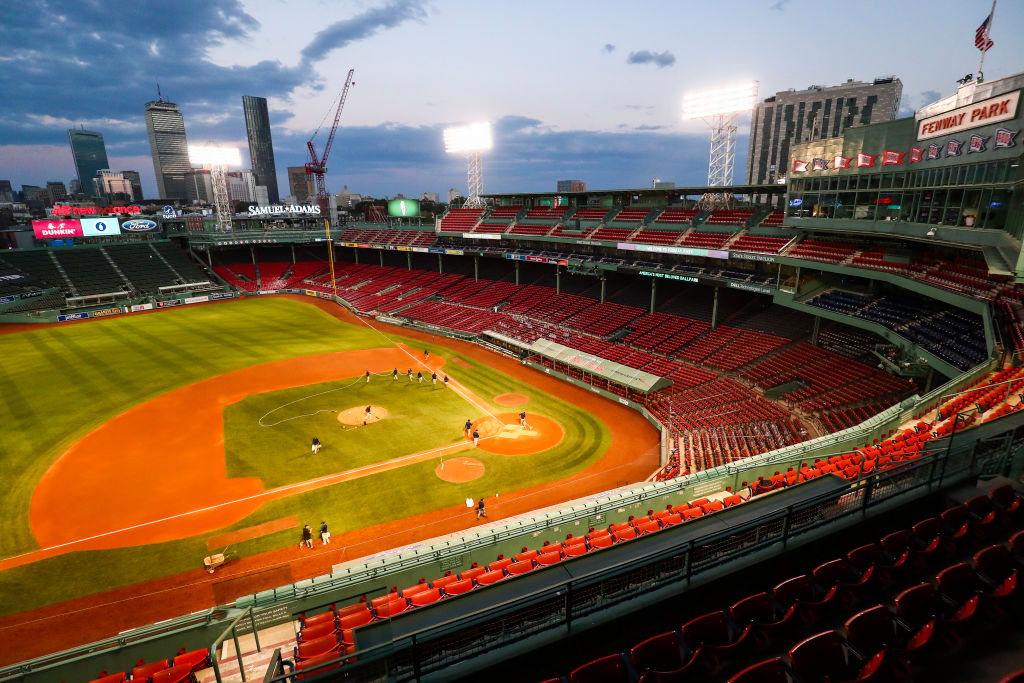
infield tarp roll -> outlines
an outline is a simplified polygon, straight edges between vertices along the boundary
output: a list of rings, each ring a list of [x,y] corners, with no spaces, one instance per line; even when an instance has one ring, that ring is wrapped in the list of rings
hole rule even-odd
[[[588,353],[568,347],[547,339],[538,339],[529,346],[530,351],[554,361],[563,362],[600,377],[642,392],[649,393],[670,386],[670,380]]]

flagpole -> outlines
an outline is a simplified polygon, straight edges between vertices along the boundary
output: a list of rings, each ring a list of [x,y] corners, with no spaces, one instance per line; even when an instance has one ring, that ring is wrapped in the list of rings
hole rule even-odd
[[[988,49],[982,50],[977,73],[976,82],[979,83],[983,81],[983,66],[985,55]],[[987,38],[991,36],[992,26],[994,19],[994,12],[997,0],[993,0],[992,7],[989,17],[988,25]]]

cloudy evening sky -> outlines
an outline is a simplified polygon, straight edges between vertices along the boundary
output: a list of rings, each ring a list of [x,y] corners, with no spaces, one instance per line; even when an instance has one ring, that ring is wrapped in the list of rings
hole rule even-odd
[[[986,0],[857,0],[654,0],[639,2],[600,0],[482,2],[469,0],[390,0],[285,2],[281,0],[31,0],[0,5],[0,177],[19,186],[75,177],[66,130],[80,125],[104,133],[112,168],[139,170],[147,197],[157,192],[143,117],[144,102],[156,98],[156,85],[182,109],[189,141],[237,144],[248,159],[241,95],[268,97],[281,195],[287,194],[286,167],[304,163],[306,141],[328,111],[351,67],[356,74],[329,162],[328,188],[381,196],[465,189],[465,161],[443,154],[441,132],[445,126],[485,119],[495,122],[495,148],[484,157],[484,192],[552,191],[558,178],[583,178],[591,188],[645,187],[654,177],[694,185],[706,180],[708,137],[701,124],[679,120],[682,93],[757,79],[762,98],[781,90],[896,74],[904,83],[904,112],[953,91],[956,79],[978,68],[973,33],[992,7]],[[989,79],[1024,71],[1024,43],[1015,36],[1024,23],[1024,1],[1004,0],[997,8],[985,73]],[[747,152],[745,129],[738,145],[736,178],[741,181]]]

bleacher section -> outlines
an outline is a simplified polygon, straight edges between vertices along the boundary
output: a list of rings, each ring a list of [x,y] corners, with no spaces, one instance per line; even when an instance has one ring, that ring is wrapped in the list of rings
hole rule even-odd
[[[666,209],[653,221],[658,224],[677,224],[691,227],[694,219],[698,212],[696,209]]]
[[[965,370],[978,364],[987,358],[987,354],[982,322],[979,316],[959,309],[945,307],[936,300],[909,293],[892,293],[873,298],[868,296],[839,290],[828,290],[807,301],[810,305],[875,322],[894,331],[903,337],[917,344],[961,370]]]
[[[744,226],[749,221],[756,211],[752,209],[719,209],[712,212],[704,221],[705,224],[712,225],[735,225]]]
[[[759,236],[743,234],[731,243],[730,250],[770,253],[779,253],[791,240],[788,238],[764,236]]]
[[[115,247],[110,246],[102,248],[129,281],[136,292],[157,292],[159,287],[181,284],[181,278],[160,258],[155,254],[149,242],[148,243],[127,244]]]
[[[0,260],[17,270],[31,275],[40,286],[59,286],[66,295],[73,295],[71,284],[58,269],[55,259],[51,255],[53,250],[43,249],[37,250],[15,250],[0,252]]]
[[[90,248],[59,250],[53,252],[64,271],[71,279],[74,288],[80,296],[86,296],[128,291],[132,288],[116,271],[102,250]]]
[[[722,233],[700,232],[693,230],[688,233],[680,243],[680,245],[689,247],[709,249],[722,249],[725,245],[732,237],[734,233]]]
[[[846,242],[831,240],[812,239],[808,238],[803,240],[790,249],[787,255],[794,258],[823,261],[833,263],[842,263],[857,251],[857,245]]]
[[[470,208],[455,208],[449,210],[442,220],[440,226],[440,231],[457,233],[470,232],[484,212],[484,209]]]

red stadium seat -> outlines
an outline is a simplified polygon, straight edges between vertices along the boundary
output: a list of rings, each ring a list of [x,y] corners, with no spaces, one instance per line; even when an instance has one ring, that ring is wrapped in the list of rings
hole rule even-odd
[[[470,592],[474,589],[474,584],[472,579],[462,579],[447,584],[443,589],[446,595],[452,595],[452,596]]]

